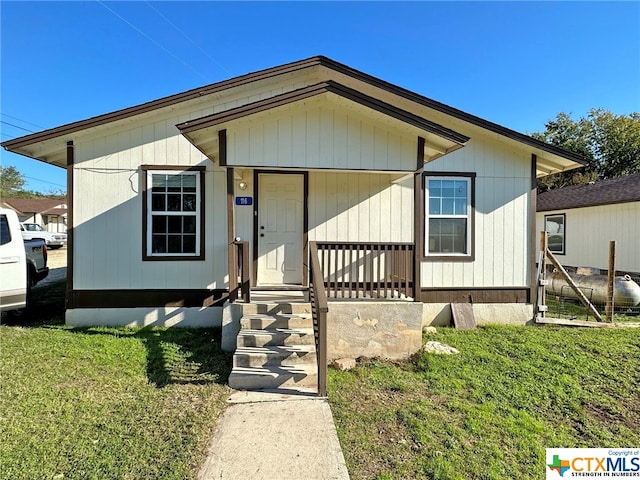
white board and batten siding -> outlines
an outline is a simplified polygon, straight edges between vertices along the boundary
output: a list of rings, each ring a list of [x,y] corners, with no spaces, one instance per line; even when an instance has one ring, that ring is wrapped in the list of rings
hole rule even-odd
[[[607,270],[609,262],[609,241],[616,241],[616,255],[615,262],[617,271],[640,273],[640,202],[623,203],[540,212],[537,215],[537,232],[544,231],[545,227],[544,215],[565,214],[565,254],[556,254],[559,261],[564,265],[574,267],[589,267]]]
[[[314,170],[309,172],[308,221],[308,240],[311,241],[413,243],[413,175],[340,171],[340,172]],[[250,242],[250,251],[253,251],[253,207],[235,205],[235,236]],[[241,180],[247,184],[247,188],[242,191],[236,190],[236,196],[254,196],[253,170],[245,169],[237,169],[236,186]]]
[[[531,159],[525,152],[512,150],[502,143],[481,137],[473,138],[465,147],[425,165],[425,172],[460,172],[475,173],[475,261],[422,261],[421,287],[454,287],[471,288],[494,287],[520,287],[529,285],[530,264],[529,249],[529,215],[531,204]]]
[[[385,174],[376,173],[311,171],[309,178],[309,241],[361,242],[413,242],[413,175]]]
[[[357,110],[346,109],[329,102],[316,102],[311,105],[305,104],[280,108],[274,112],[241,122],[227,132],[227,164],[231,166],[284,168],[353,170],[411,172],[416,169],[417,136],[398,130],[383,123],[371,121]]]
[[[74,156],[74,289],[207,289],[224,288],[228,280],[226,229],[219,226],[226,225],[226,171],[217,167],[183,137],[174,126],[185,117],[171,117],[155,123],[133,128],[85,142],[76,142]],[[205,243],[202,247],[206,256],[206,261],[142,261],[143,238],[142,227],[142,177],[145,173],[139,167],[144,164],[162,166],[206,166],[205,179]]]

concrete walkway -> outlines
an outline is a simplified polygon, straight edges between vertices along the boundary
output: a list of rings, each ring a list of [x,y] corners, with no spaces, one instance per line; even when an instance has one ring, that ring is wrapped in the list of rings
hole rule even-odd
[[[198,480],[296,480],[300,479],[317,480],[348,480],[349,477],[327,400],[311,394],[283,394],[263,392],[236,392],[229,399],[230,404],[220,420],[208,449],[208,457],[198,476]]]

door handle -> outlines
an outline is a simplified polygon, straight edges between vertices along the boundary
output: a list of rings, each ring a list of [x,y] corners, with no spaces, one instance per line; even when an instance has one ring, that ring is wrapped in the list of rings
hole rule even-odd
[[[261,232],[260,237],[264,237],[264,234],[262,233]]]
[[[10,257],[4,257],[0,258],[0,264],[10,264],[17,263],[20,261],[20,257],[18,256],[12,256]]]
[[[264,230],[265,227],[264,226],[260,226],[260,229],[263,230]]]

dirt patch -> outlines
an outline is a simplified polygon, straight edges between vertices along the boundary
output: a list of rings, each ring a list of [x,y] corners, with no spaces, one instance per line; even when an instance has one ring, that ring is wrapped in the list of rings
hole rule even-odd
[[[44,288],[48,288],[49,285],[56,282],[65,282],[67,273],[67,247],[63,246],[62,248],[53,250],[48,248],[47,255],[47,265],[50,269],[47,277],[36,285],[33,291],[36,295],[41,295],[41,290]]]
[[[48,255],[48,259],[47,263],[50,269],[56,269],[67,266],[67,246],[63,246],[62,248],[57,249],[53,249],[49,248],[47,251]]]
[[[620,403],[624,410],[621,412],[616,412],[607,406],[596,404],[588,404],[582,405],[585,411],[595,422],[605,425],[620,424],[624,425],[632,431],[640,431],[640,399],[631,397]]]

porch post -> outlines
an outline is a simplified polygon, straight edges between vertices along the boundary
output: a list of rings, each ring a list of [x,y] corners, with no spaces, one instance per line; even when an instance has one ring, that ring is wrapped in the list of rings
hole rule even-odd
[[[537,303],[537,284],[538,280],[536,276],[537,248],[537,238],[538,232],[536,232],[537,224],[536,220],[537,200],[537,183],[536,179],[537,165],[537,155],[531,154],[531,179],[529,201],[529,222],[530,226],[529,237],[529,253],[530,277],[529,302],[535,306]]]
[[[413,297],[415,302],[421,302],[421,259],[423,254],[424,242],[424,181],[423,177],[424,167],[424,158],[425,138],[418,137],[417,159],[416,170],[414,177],[414,238],[413,275]]]
[[[74,309],[74,216],[74,145],[73,141],[68,141],[66,145],[66,168],[67,190],[67,266],[66,293],[66,309]]]
[[[228,258],[229,286],[229,298],[231,302],[237,300],[238,282],[238,270],[237,251],[234,244],[235,234],[234,201],[234,168],[227,168],[227,202]]]

